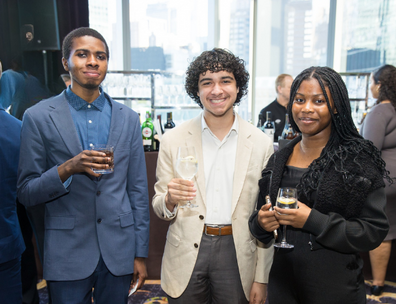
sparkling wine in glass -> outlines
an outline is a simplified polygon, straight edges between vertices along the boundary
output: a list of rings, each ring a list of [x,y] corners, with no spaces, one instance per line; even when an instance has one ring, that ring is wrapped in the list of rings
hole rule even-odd
[[[297,190],[294,188],[280,188],[278,192],[278,195],[276,204],[278,208],[285,209],[297,209],[298,206],[297,201]],[[286,238],[286,225],[283,225],[283,232],[282,241],[279,243],[275,243],[274,246],[280,248],[294,248],[294,245],[287,243]]]
[[[183,179],[191,181],[193,177],[194,177],[198,170],[198,163],[196,155],[195,148],[191,146],[190,147],[182,146],[183,147],[178,147],[176,167],[177,172]],[[186,205],[179,207],[182,208],[190,208],[199,207],[196,205],[191,203],[189,200]]]

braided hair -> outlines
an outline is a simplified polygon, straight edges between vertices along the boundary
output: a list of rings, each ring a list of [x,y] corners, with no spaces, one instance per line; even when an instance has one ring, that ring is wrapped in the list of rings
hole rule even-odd
[[[319,83],[326,101],[331,117],[331,132],[330,137],[320,156],[310,164],[309,169],[303,176],[297,188],[302,191],[307,195],[317,189],[322,172],[330,165],[334,165],[336,171],[341,172],[346,187],[353,187],[350,183],[355,175],[364,170],[357,160],[358,155],[364,153],[368,155],[371,160],[378,169],[380,173],[389,183],[393,182],[385,168],[385,163],[382,159],[379,150],[374,146],[372,142],[364,139],[358,132],[352,119],[350,103],[346,86],[341,77],[337,72],[328,67],[311,67],[301,72],[295,79],[292,84],[290,98],[287,110],[291,124],[299,133],[300,131],[294,120],[292,113],[293,102],[298,89],[303,81],[312,79],[316,79]],[[347,156],[352,156],[357,169],[352,172],[346,168],[346,164]],[[332,110],[330,102],[330,97],[332,98],[336,113]],[[327,95],[325,87],[329,89],[331,96]]]
[[[227,50],[219,48],[215,48],[209,51],[205,51],[191,62],[186,72],[185,88],[188,95],[192,99],[202,108],[203,108],[200,98],[197,94],[199,91],[198,85],[199,81],[199,77],[202,73],[204,76],[206,72],[209,71],[213,73],[222,71],[226,71],[233,74],[235,78],[237,86],[239,90],[234,106],[239,104],[243,96],[247,94],[248,90],[249,74],[246,69],[244,60],[236,56]]]
[[[378,95],[377,104],[383,101],[389,100],[396,110],[396,68],[392,65],[387,64],[374,71],[372,74],[375,84],[380,84]]]

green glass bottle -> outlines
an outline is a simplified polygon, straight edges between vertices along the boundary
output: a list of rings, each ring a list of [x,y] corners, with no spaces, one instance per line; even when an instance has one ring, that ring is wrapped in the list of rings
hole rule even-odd
[[[153,145],[154,127],[151,118],[150,112],[148,111],[146,111],[146,120],[143,122],[142,127],[142,135],[144,151],[146,152],[153,151]]]

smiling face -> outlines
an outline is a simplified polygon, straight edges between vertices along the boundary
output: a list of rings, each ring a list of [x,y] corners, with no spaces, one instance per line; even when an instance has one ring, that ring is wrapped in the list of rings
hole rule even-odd
[[[98,88],[104,79],[107,71],[108,63],[105,44],[100,40],[91,36],[84,36],[73,39],[72,49],[69,58],[62,58],[62,62],[65,70],[69,72],[71,77],[71,88],[74,93],[80,96],[79,93],[85,90],[91,90],[98,91]]]
[[[292,110],[293,118],[298,127],[303,135],[307,137],[314,136],[324,136],[328,138],[330,137],[331,129],[331,115],[321,88],[319,82],[314,78],[302,81],[300,86],[297,91],[293,101]],[[329,90],[326,86],[326,92],[331,106],[335,107]],[[333,113],[336,113],[335,108]]]
[[[239,90],[233,73],[222,71],[212,73],[211,71],[207,71],[206,73],[199,76],[198,91],[198,95],[203,106],[205,118],[209,119],[217,117],[233,117],[233,106],[236,100]]]

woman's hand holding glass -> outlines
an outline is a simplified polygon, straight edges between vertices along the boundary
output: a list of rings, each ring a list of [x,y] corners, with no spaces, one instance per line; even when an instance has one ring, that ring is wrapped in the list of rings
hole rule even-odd
[[[258,222],[263,229],[269,232],[272,232],[280,227],[280,225],[276,217],[275,216],[275,211],[270,209],[272,205],[270,203],[266,203],[268,204],[263,205],[259,211],[258,214]]]
[[[286,225],[301,229],[305,224],[308,218],[311,211],[311,208],[299,201],[297,201],[298,207],[298,209],[283,209],[276,206],[275,207],[275,216],[280,225]]]

